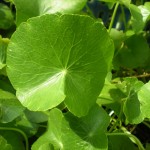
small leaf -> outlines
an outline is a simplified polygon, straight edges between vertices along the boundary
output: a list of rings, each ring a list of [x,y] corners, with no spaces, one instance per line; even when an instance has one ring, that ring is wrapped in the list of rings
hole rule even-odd
[[[82,117],[78,118],[69,113],[63,116],[61,112],[57,109],[53,109],[50,113],[48,129],[48,131],[35,142],[32,147],[32,150],[38,150],[43,146],[46,144],[52,144],[54,147],[54,149],[58,149],[67,150],[71,149],[76,150],[80,149],[87,150],[85,149],[98,150],[107,150],[107,138],[105,134],[105,132],[109,123],[109,118],[105,111],[101,108],[96,105],[90,111],[87,116]]]
[[[12,150],[12,146],[9,144],[7,144],[7,142],[0,134],[0,146],[1,150]]]
[[[115,48],[116,49],[118,50],[121,46],[122,45],[124,40],[125,40],[125,33],[124,35],[123,31],[119,31],[113,28],[112,27],[110,34],[111,39],[112,38],[114,42]]]
[[[144,84],[140,81],[139,81],[135,78],[126,78],[126,80],[127,84],[126,84],[128,91],[127,97],[123,107],[123,111],[126,117],[127,122],[131,123],[132,124],[137,124],[143,121],[143,115],[140,109],[140,104],[137,94],[139,90],[140,90],[143,85]]]
[[[124,80],[123,82],[119,82],[115,84],[107,83],[104,87],[98,98],[97,102],[99,105],[103,105],[110,109],[114,111],[116,115],[118,115],[123,112],[126,118],[127,123],[136,124],[137,124],[143,121],[143,115],[140,109],[140,103],[137,94],[143,85],[143,83],[135,78],[124,78]],[[123,109],[122,111],[122,107],[123,105]]]
[[[6,51],[9,40],[6,38],[2,38],[0,35],[0,70],[6,66]]]
[[[138,96],[141,106],[140,108],[142,113],[145,118],[150,118],[150,110],[149,112],[150,106],[150,82],[149,82],[144,85],[142,87],[138,93]]]
[[[12,94],[8,92],[4,91],[0,89],[0,97],[1,95],[0,100],[0,122],[5,123],[10,122],[20,115],[24,110],[25,109],[16,98],[15,95]]]
[[[143,17],[140,10],[136,5],[130,4],[129,7],[132,17],[131,19],[133,28],[133,30],[137,33],[143,30],[145,23],[144,25]]]
[[[13,24],[14,22],[14,18],[12,13],[8,6],[1,3],[0,4],[0,29],[6,29],[10,28]]]
[[[55,15],[44,15],[44,16],[32,18],[26,23],[21,24],[17,31],[16,31],[12,37],[8,48],[7,63],[7,70],[8,76],[17,91],[17,97],[24,106],[34,111],[44,111],[52,108],[58,105],[63,101],[64,101],[70,111],[76,115],[81,116],[85,115],[96,101],[96,99],[103,86],[106,74],[110,66],[113,54],[113,44],[104,26],[87,16],[71,15],[63,15],[59,16]]]
[[[138,6],[138,7],[140,10],[143,18],[143,22],[146,24],[147,21],[150,20],[150,2],[146,2],[143,7],[143,5]]]
[[[75,13],[80,11],[85,5],[87,1],[88,0],[77,0],[73,1],[69,0],[31,0],[13,0],[16,7],[17,12],[16,21],[18,26],[21,22],[23,22],[27,21],[27,19],[45,14],[51,14],[59,12],[60,13]]]

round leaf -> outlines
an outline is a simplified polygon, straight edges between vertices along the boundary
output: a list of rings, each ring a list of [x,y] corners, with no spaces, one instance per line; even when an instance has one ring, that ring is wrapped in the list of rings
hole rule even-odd
[[[85,115],[93,104],[94,104],[99,93],[103,86],[104,82],[113,54],[113,44],[105,28],[100,23],[95,21],[91,18],[86,16],[72,15],[63,15],[59,16],[55,15],[45,15],[31,19],[26,23],[21,24],[17,31],[16,31],[12,37],[8,48],[7,65],[8,65],[7,69],[8,75],[13,85],[17,91],[17,97],[24,106],[34,111],[43,111],[54,107],[61,103],[65,98],[65,103],[70,111],[79,116]]]

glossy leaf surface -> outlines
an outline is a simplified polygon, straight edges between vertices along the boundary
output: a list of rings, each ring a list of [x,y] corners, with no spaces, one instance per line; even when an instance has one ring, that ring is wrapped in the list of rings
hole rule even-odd
[[[16,21],[17,19],[17,24],[18,26],[21,22],[25,22],[27,19],[45,14],[50,14],[59,12],[60,13],[75,13],[80,11],[85,5],[87,1],[88,0],[77,0],[73,1],[67,0],[31,0],[13,0],[16,7],[17,12],[17,16]]]
[[[7,65],[8,63],[7,71],[8,75],[13,85],[17,91],[17,97],[24,106],[35,111],[46,110],[56,106],[65,100],[65,103],[70,111],[79,116],[85,115],[93,104],[94,104],[100,91],[103,86],[106,74],[110,65],[113,54],[113,44],[105,28],[101,24],[86,16],[72,15],[64,15],[60,16],[52,15],[46,15],[31,19],[27,23],[23,23],[18,29],[12,37],[8,49]]]
[[[150,106],[150,82],[149,82],[144,85],[142,87],[138,93],[138,97],[141,105],[141,109],[140,107],[142,114],[143,112],[143,116],[146,118],[150,118],[150,110],[149,112]]]

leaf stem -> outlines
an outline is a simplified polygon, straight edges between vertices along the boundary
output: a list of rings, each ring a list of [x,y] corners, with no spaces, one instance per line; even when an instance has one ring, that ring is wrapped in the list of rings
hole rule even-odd
[[[125,14],[123,6],[121,4],[121,9],[123,17],[124,27],[126,32],[127,26],[127,24]]]
[[[141,78],[150,77],[150,74],[146,73],[146,74],[139,75],[131,76],[132,77]]]
[[[150,124],[144,121],[143,124],[149,128],[150,128]]]
[[[110,129],[109,128],[109,133],[110,133],[115,129],[118,124],[118,123],[121,119],[122,114],[123,110],[123,103],[121,103],[120,113],[119,114],[118,118],[114,124],[113,123],[113,127],[112,125]]]
[[[111,21],[109,27],[108,32],[109,34],[113,25],[116,14],[119,4],[119,2],[117,2],[114,9]]]
[[[21,130],[17,128],[7,127],[0,127],[0,130],[5,130],[14,131],[19,133],[24,137],[25,141],[26,150],[29,150],[29,146],[28,139],[25,133]]]
[[[135,141],[139,149],[140,150],[145,150],[145,149],[142,144],[137,137],[131,134],[127,133],[106,133],[107,136],[128,136],[129,138],[133,138]]]

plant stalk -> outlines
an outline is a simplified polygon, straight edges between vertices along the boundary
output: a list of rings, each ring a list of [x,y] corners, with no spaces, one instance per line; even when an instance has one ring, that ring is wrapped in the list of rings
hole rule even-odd
[[[108,32],[109,34],[113,25],[116,14],[119,4],[119,2],[117,2],[114,9],[111,21],[109,27]]]

